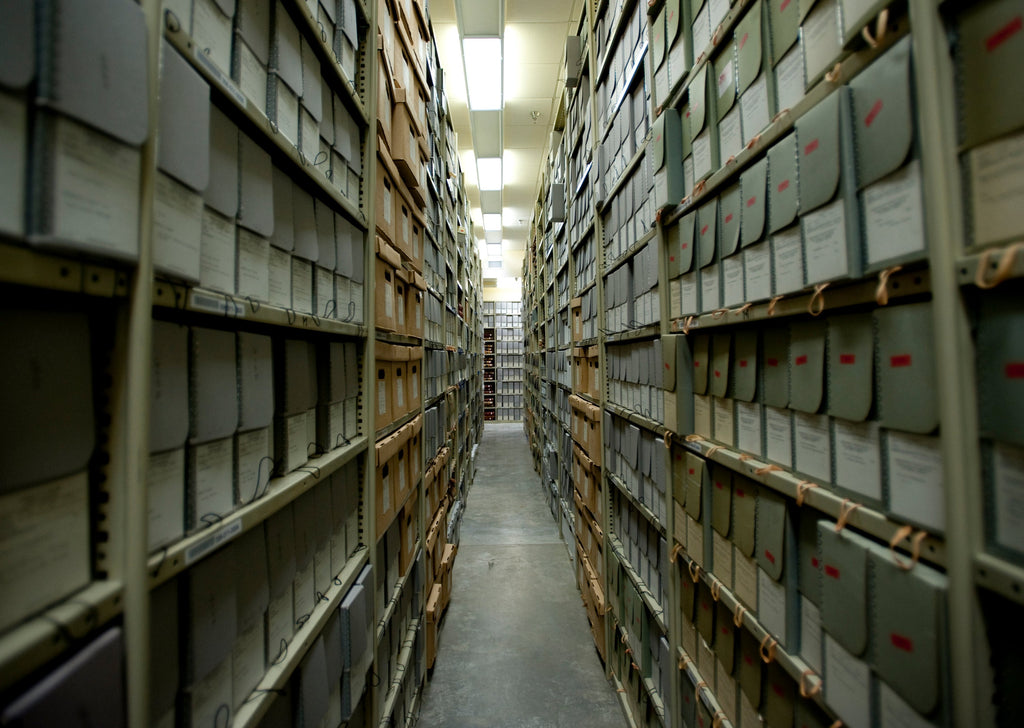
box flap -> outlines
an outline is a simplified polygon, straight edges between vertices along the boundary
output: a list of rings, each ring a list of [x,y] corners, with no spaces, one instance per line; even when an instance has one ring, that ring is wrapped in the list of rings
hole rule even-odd
[[[835,316],[828,319],[828,361],[827,370],[828,392],[828,414],[842,419],[860,422],[866,420],[870,412],[873,399],[874,339],[873,321],[870,313]]]
[[[767,157],[763,157],[741,174],[741,242],[743,247],[754,244],[763,239],[765,231],[768,163]]]
[[[763,400],[765,405],[784,408],[789,407],[790,393],[789,370],[789,335],[789,330],[787,326],[763,328],[763,363],[761,368],[763,379]]]
[[[933,315],[930,303],[918,303],[879,309],[874,313],[877,338],[878,404],[878,420],[882,427],[920,434],[931,433],[939,424],[938,401],[935,395],[936,389],[935,355],[933,349]]]
[[[773,146],[768,153],[769,225],[769,233],[775,233],[792,224],[796,217],[798,205],[797,154],[797,139],[795,133],[791,133]]]
[[[826,320],[813,320],[793,323],[790,328],[789,362],[790,372],[789,377],[791,382],[796,382],[798,386],[790,386],[789,409],[810,413],[817,413],[822,405],[824,391],[825,351],[827,324]]]
[[[784,548],[787,516],[786,501],[783,496],[768,488],[759,488],[756,521],[756,559],[759,567],[773,580],[778,581],[782,578],[786,556]]]
[[[737,183],[724,190],[719,199],[720,216],[719,229],[719,243],[720,255],[724,258],[735,253],[739,246],[741,227],[741,214],[742,200],[740,184]]]
[[[716,256],[716,247],[718,207],[718,198],[712,198],[709,202],[700,207],[697,211],[697,223],[699,255],[699,264],[702,269],[715,262]]]
[[[757,329],[738,329],[734,335],[734,353],[731,365],[731,382],[733,397],[738,400],[748,402],[754,402],[757,393],[758,355],[759,333]]]
[[[821,618],[823,627],[847,650],[856,656],[865,654],[868,642],[868,612],[869,594],[867,576],[867,559],[866,540],[846,529],[837,533],[833,522],[823,520],[818,522],[818,539],[822,562]],[[888,601],[892,595],[886,594],[883,601]]]
[[[845,89],[837,89],[795,122],[799,155],[798,170],[801,191],[799,204],[801,215],[810,212],[833,199],[838,189],[841,171],[840,162],[840,98]]]

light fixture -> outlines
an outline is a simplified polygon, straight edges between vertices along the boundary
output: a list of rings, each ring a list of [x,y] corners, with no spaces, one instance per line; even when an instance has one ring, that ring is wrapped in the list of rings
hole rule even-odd
[[[502,157],[491,157],[489,158],[477,158],[477,172],[478,186],[481,191],[494,191],[502,189]]]
[[[500,231],[502,226],[502,218],[501,214],[484,214],[483,219],[484,231]]]
[[[501,244],[487,244],[487,256],[492,259],[501,259],[502,255],[502,248]]]
[[[469,103],[470,109],[474,111],[489,110],[500,110],[502,106],[503,69],[502,64],[502,39],[498,37],[465,37],[463,41],[463,53]]]

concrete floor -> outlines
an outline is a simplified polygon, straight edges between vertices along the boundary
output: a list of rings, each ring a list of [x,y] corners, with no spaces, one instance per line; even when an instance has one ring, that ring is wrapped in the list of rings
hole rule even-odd
[[[607,682],[593,642],[566,549],[544,499],[521,424],[487,424],[478,454],[478,472],[469,497],[454,569],[452,602],[441,626],[438,655],[432,678],[425,686],[418,728],[622,728],[626,723],[613,687]]]

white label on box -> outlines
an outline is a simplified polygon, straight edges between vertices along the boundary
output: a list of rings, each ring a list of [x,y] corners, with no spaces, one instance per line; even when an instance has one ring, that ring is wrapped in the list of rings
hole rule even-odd
[[[694,177],[694,158],[691,152],[691,154],[683,159],[683,172],[684,196],[689,196],[692,192],[695,184]]]
[[[718,264],[713,264],[701,269],[700,281],[701,279],[701,306],[702,312],[708,312],[716,310],[720,307],[720,272]]]
[[[200,247],[203,225],[203,197],[162,172],[157,172],[154,198],[153,263],[155,271],[191,282],[198,282],[200,275]]]
[[[1024,139],[1023,132],[979,146],[968,152],[967,157],[970,176],[973,234],[975,244],[984,244],[1003,240],[1024,234]]]
[[[316,295],[317,303],[315,313],[319,316],[326,317],[331,314],[335,309],[336,303],[334,297],[334,274],[329,270],[318,267],[316,269]]]
[[[825,699],[844,723],[852,728],[867,728],[871,725],[870,714],[871,705],[870,694],[870,669],[866,663],[851,655],[830,636],[825,634],[825,658],[824,685]]]
[[[673,200],[668,200],[668,172],[665,170],[660,170],[654,176],[654,188],[655,204],[659,207],[677,203]]]
[[[805,90],[804,59],[802,47],[802,41],[798,41],[779,61],[775,69],[778,106],[779,110],[792,109],[803,99]]]
[[[746,248],[744,252],[745,294],[747,301],[756,301],[771,298],[772,285],[771,266],[772,255],[769,243],[766,239],[764,242]]]
[[[756,135],[768,126],[770,122],[770,106],[768,96],[767,72],[763,71],[743,93],[740,102],[742,117],[743,144],[746,145]]]
[[[728,539],[720,535],[717,531],[713,531],[713,561],[712,568],[715,575],[727,589],[732,590],[733,586],[733,545]]]
[[[314,561],[311,554],[307,563],[298,567],[293,584],[293,595],[295,624],[297,629],[301,628],[312,613],[316,604],[315,587]]]
[[[266,106],[267,96],[267,70],[247,45],[243,42],[239,42],[237,46],[240,57],[240,63],[238,83],[239,88],[245,96],[257,109],[264,110]]]
[[[863,198],[867,260],[870,265],[895,258],[923,252],[926,246],[924,228],[920,160],[913,159],[901,168],[863,190]],[[1020,201],[1024,199],[1022,195],[1016,199],[1015,214],[1020,215]],[[1024,196],[1024,185],[1020,192]]]
[[[221,71],[229,70],[232,44],[232,18],[221,12],[214,0],[195,0],[193,7],[192,39],[196,47],[197,53],[202,53],[214,63]]]
[[[292,592],[292,586],[289,582],[286,589],[281,594],[273,595],[268,605],[267,618],[267,649],[266,660],[268,664],[283,659],[287,646],[294,633],[294,616]]]
[[[842,487],[877,501],[882,499],[881,461],[879,428],[877,422],[872,421],[860,423],[834,419],[836,484]]]
[[[687,70],[687,45],[685,32],[681,32],[668,53],[668,83],[669,91],[683,76]],[[659,103],[663,103],[665,98],[659,96]]]
[[[381,380],[378,380],[377,394],[378,402],[378,415],[384,416],[387,412],[387,382],[382,383]]]
[[[54,124],[53,176],[52,180],[53,232],[59,238],[81,242],[121,257],[136,258],[138,254],[139,208],[139,189],[141,173],[141,154],[138,149],[124,145],[103,134],[63,117],[55,117]]]
[[[827,416],[800,412],[793,412],[793,424],[795,452],[795,466],[797,470],[811,477],[826,482],[831,482],[831,447],[829,421]]]
[[[306,414],[302,413],[291,417],[286,418],[286,441],[285,445],[286,453],[285,470],[289,472],[305,464],[307,457],[307,448],[308,442],[307,437]]]
[[[401,410],[405,410],[405,402],[403,377],[399,374],[396,378],[395,397],[396,395],[396,406]]]
[[[713,171],[712,165],[711,148],[711,134],[709,129],[705,128],[692,142],[693,172],[695,181],[703,178]]]
[[[822,663],[822,651],[821,636],[822,632],[820,612],[819,608],[805,596],[801,596],[801,642],[800,655],[812,670],[821,675],[823,670]]]
[[[889,508],[893,514],[939,532],[944,531],[946,520],[941,446],[939,438],[888,431],[887,436],[887,457],[889,481]]]
[[[669,78],[669,63],[663,63],[656,72],[654,77],[655,83],[655,104],[660,105],[667,99],[670,87]]]
[[[286,309],[291,308],[292,289],[291,285],[292,267],[290,254],[271,246],[269,254],[269,262],[268,301],[271,305]]]
[[[392,200],[392,191],[387,185],[383,185],[383,203],[382,205],[385,221],[388,225],[392,224],[394,208]]]
[[[792,466],[793,427],[790,411],[773,407],[767,406],[763,408],[765,415],[766,457],[770,460],[788,468]]]
[[[716,80],[717,88],[717,96],[720,99],[731,91],[734,99],[735,89],[733,66],[734,62],[731,58],[725,65],[722,70],[718,75]],[[731,48],[725,51],[729,56]]]
[[[716,674],[715,667],[715,654],[711,647],[704,641],[702,637],[698,637],[699,644],[697,652],[698,662],[698,670],[707,683],[707,688],[713,692],[716,690],[715,679]]]
[[[233,706],[237,707],[241,705],[259,683],[264,674],[264,620],[260,618],[247,625],[240,625],[232,651],[231,662]]]
[[[711,29],[717,29],[727,16],[730,8],[730,0],[710,0],[708,7],[710,8],[709,25]]]
[[[264,493],[269,483],[273,466],[270,443],[270,427],[237,434],[238,463],[237,474],[238,485],[237,490],[237,500],[241,505],[251,502]]]
[[[390,283],[385,283],[384,287],[385,299],[385,316],[389,318],[394,318],[394,294],[393,285]]]
[[[713,398],[714,408],[714,420],[713,435],[715,439],[723,444],[730,446],[734,445],[734,424],[735,420],[734,415],[734,400],[715,397]]]
[[[317,120],[303,108],[300,114],[301,153],[305,159],[315,169],[324,170],[327,159],[320,159],[320,147],[319,126]]]
[[[764,628],[776,638],[784,647],[787,643],[786,626],[787,607],[785,586],[774,580],[763,571],[758,569],[758,618]]]
[[[712,409],[709,395],[694,395],[694,426],[695,434],[708,438],[712,438]]]
[[[25,164],[28,147],[27,136],[27,123],[28,119],[27,104],[24,98],[0,91],[0,169],[5,170],[3,182],[0,182],[0,231],[20,235],[24,233],[25,186]]]
[[[276,113],[274,120],[280,133],[294,146],[298,146],[299,136],[299,99],[287,86],[283,80],[278,79],[277,84],[275,109]]]
[[[693,45],[695,50],[694,57],[704,52],[711,40],[711,26],[709,14],[709,7],[710,3],[704,3],[694,20],[692,27],[692,31]]]
[[[747,608],[756,613],[758,605],[758,570],[755,560],[743,554],[737,546],[734,550],[734,572],[735,594],[737,598],[745,604]]]
[[[687,530],[687,536],[688,540],[686,550],[689,556],[700,566],[704,567],[704,542],[703,538],[704,532],[704,528],[703,523],[698,522],[689,516],[687,516],[688,521]]]
[[[844,202],[839,199],[801,217],[804,236],[805,256],[807,273],[806,281],[810,285],[844,276],[849,273]]]
[[[813,82],[830,68],[841,51],[838,22],[837,0],[820,0],[806,17],[801,26],[801,34],[805,60],[806,78],[808,82]]]
[[[309,262],[293,257],[292,262],[292,308],[298,313],[312,313],[313,305],[313,266]]]
[[[762,453],[762,409],[759,403],[750,403],[736,400],[736,417],[738,437],[737,446],[742,451],[760,457]]]
[[[182,538],[184,531],[185,477],[185,451],[183,447],[160,454],[150,454],[147,474],[148,532],[149,552]]]
[[[329,439],[328,443],[328,447],[333,448],[339,447],[344,444],[344,401],[339,401],[329,405],[328,410],[329,431],[328,435]]]
[[[191,713],[191,725],[197,726],[204,725],[212,726],[217,725],[218,715],[223,714],[224,708],[232,704],[232,661],[229,655],[196,684],[191,687],[190,709]]]
[[[698,276],[696,272],[684,275],[679,279],[680,291],[680,315],[685,316],[699,313],[699,299]]]
[[[223,216],[210,208],[204,207],[202,214],[199,281],[203,288],[234,294],[236,265],[235,254],[235,226],[233,220]]]
[[[993,474],[995,489],[995,513],[996,517],[995,532],[996,541],[1003,546],[1020,551],[1024,551],[1024,450],[1004,443],[995,442],[993,456],[994,461]]]
[[[744,267],[742,255],[734,255],[722,260],[722,265],[724,277],[724,287],[723,306],[728,307],[744,303]]]
[[[210,517],[222,517],[232,511],[234,506],[233,489],[233,437],[194,446],[195,471],[193,487],[193,502],[191,520],[197,528],[206,525]]]
[[[730,159],[740,154],[743,149],[743,143],[741,125],[741,113],[738,106],[734,106],[718,124],[718,128],[720,143],[720,158],[723,165]]]
[[[803,253],[801,232],[799,226],[794,226],[776,233],[772,237],[773,259],[773,265],[775,273],[775,295],[788,294],[802,289],[804,284]]]
[[[269,264],[270,248],[269,241],[243,228],[238,227],[237,286],[236,293],[243,297],[250,297],[257,301],[267,301],[269,294]]]
[[[0,497],[0,511],[3,515],[4,526],[0,532],[0,571],[3,575],[4,596],[0,603],[0,629],[4,629],[33,612],[88,584],[89,580],[89,479],[85,472],[51,482],[15,490]]]

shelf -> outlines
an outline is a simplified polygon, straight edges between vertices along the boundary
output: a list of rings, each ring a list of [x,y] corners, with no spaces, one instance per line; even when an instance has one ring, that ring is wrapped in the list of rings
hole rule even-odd
[[[686,578],[696,572],[701,580],[712,590],[712,597],[717,590],[718,596],[717,601],[723,603],[734,618],[741,601],[711,573],[699,566],[684,553],[681,557],[684,565],[679,578]],[[811,669],[803,659],[788,652],[779,644],[773,648],[774,659],[798,685],[803,681],[812,690],[816,684],[822,682],[821,676]],[[767,638],[776,639],[745,607],[741,625],[762,645]],[[831,720],[835,720],[835,715],[823,698],[823,694],[820,690],[813,698],[814,702],[829,714]]]
[[[634,494],[629,491],[625,483],[616,475],[611,472],[607,473],[608,479],[622,495],[629,500],[633,508],[639,512],[644,518],[656,528],[660,535],[667,536],[667,530],[665,525],[650,509],[647,505],[638,500]]]
[[[631,423],[660,437],[664,437],[668,429],[662,424],[650,418],[646,417],[631,409],[611,402],[605,401],[604,408],[619,417],[625,419]]]
[[[270,665],[256,689],[234,715],[231,725],[235,728],[258,725],[279,693],[285,690],[308,650],[321,633],[328,620],[337,610],[346,594],[353,584],[368,561],[368,550],[361,546],[347,562],[322,600],[317,602],[310,617],[296,633],[287,647],[284,658],[279,662]]]
[[[605,337],[605,344],[611,344],[636,341],[649,338],[660,336],[660,323],[653,323],[635,329],[614,333],[607,333]]]
[[[647,694],[652,706],[664,726],[665,706],[659,691],[651,678],[641,676],[639,683]],[[629,631],[620,623],[616,627],[616,639],[629,641],[631,643]],[[642,648],[638,643],[635,647],[638,652]],[[631,661],[632,666],[637,669],[635,661]]]
[[[0,691],[4,691],[78,644],[79,641],[91,635],[120,615],[122,611],[122,584],[115,581],[98,581],[91,584],[60,603],[44,611],[28,621],[11,629],[0,638]]]
[[[1024,568],[988,553],[980,553],[975,555],[974,562],[975,581],[978,586],[995,592],[1019,604],[1024,604]]]
[[[798,487],[805,479],[784,469],[774,469],[768,472],[757,472],[767,469],[771,464],[711,440],[703,439],[693,442],[684,441],[679,444],[701,456],[725,466],[793,500],[797,499]],[[837,521],[845,511],[847,525],[888,543],[905,524],[888,519],[883,513],[865,506],[858,506],[853,511],[849,509],[853,502],[829,490],[827,484],[806,490],[803,500],[804,504]],[[929,534],[921,544],[921,560],[945,568],[946,562],[946,546],[943,540]],[[896,545],[902,552],[911,553],[910,534]],[[708,456],[709,449],[714,451]]]
[[[618,676],[611,672],[611,680],[615,689],[615,693],[618,699],[625,718],[627,723],[627,728],[639,728],[634,717],[626,694],[626,690]]]
[[[7,243],[0,239],[0,282],[26,286],[53,291],[60,291],[98,296],[125,298],[128,294],[128,285],[133,271],[132,267],[119,267],[99,261],[85,261],[39,251],[17,243]]]
[[[1005,261],[1005,256],[1011,247],[1020,244],[1024,241],[1014,241],[1016,242],[964,256],[958,259],[956,264],[957,280],[961,286],[977,286],[978,280],[978,268],[984,259],[985,265],[983,282],[986,287],[993,287],[992,283],[998,280],[1024,277],[1024,256],[1013,255],[1010,261]],[[1007,270],[1001,274],[997,272],[1001,264],[1008,265]]]
[[[662,224],[667,227],[711,197],[760,156],[776,141],[793,128],[796,121],[836,89],[849,81],[868,65],[908,33],[908,24],[904,21],[880,41],[877,47],[859,51],[847,57],[839,65],[834,80],[821,79],[793,108],[777,114],[775,120],[758,135],[755,142],[747,146],[737,155],[711,174],[704,182],[698,193],[684,199],[679,205],[662,211]],[[751,0],[741,0],[741,4],[733,7],[725,21],[735,21],[737,15]],[[666,107],[678,105],[679,98],[674,98]]]
[[[413,411],[408,413],[397,420],[382,428],[375,432],[374,442],[378,442],[382,439],[389,436],[414,420],[422,411],[422,407],[418,407]]]
[[[622,255],[607,266],[604,271],[603,275],[608,276],[628,262],[649,243],[657,238],[658,230],[655,228],[647,232],[637,241]]]
[[[615,197],[626,182],[630,175],[634,172],[646,155],[646,150],[650,135],[650,131],[644,138],[643,143],[621,172],[612,186],[603,196],[597,195],[597,202],[596,207],[598,215],[602,213],[607,202]]]
[[[153,303],[154,308],[177,310],[229,319],[243,319],[250,322],[306,331],[318,331],[323,333],[362,338],[366,336],[367,330],[365,326],[277,307],[264,302],[238,298],[234,295],[162,280],[154,280]]]
[[[591,395],[587,393],[577,391],[573,391],[574,395],[595,406],[601,407],[601,402],[595,398]]]
[[[643,71],[646,65],[643,60],[648,50],[648,38],[645,32],[639,47],[633,51],[634,65],[624,83],[620,83],[617,89],[617,98],[608,106],[607,115],[608,120],[600,136],[600,140],[603,142],[612,128],[614,118],[621,108],[624,101],[628,96],[630,91],[639,78],[643,78]]]
[[[284,476],[272,479],[263,496],[228,515],[221,521],[156,552],[148,559],[149,587],[153,589],[183,571],[196,562],[264,521],[316,485],[320,481],[351,461],[367,448],[368,438],[360,434],[349,444],[309,460],[305,466]]]
[[[395,708],[405,676],[411,672],[408,668],[414,655],[416,634],[421,624],[421,618],[415,618],[411,622],[405,636],[395,669],[396,676],[391,683],[383,703],[382,717],[379,723],[379,728],[392,728],[391,715]]]
[[[707,313],[698,316],[674,319],[669,324],[669,331],[686,333],[699,329],[708,329],[770,319],[777,320],[795,316],[812,315],[810,310],[816,296],[813,292],[803,291],[779,298],[775,303],[765,302]],[[878,306],[879,282],[873,278],[847,282],[837,282],[825,289],[820,298],[825,309],[829,311],[863,305]],[[887,279],[888,301],[929,294],[931,290],[931,277],[928,269],[919,267],[898,272]]]
[[[306,181],[318,187],[318,192],[330,199],[352,221],[364,230],[368,228],[367,220],[357,205],[334,189],[322,174],[314,173],[314,168],[284,136],[276,131],[276,125],[271,122],[263,111],[254,107],[240,91],[224,70],[217,68],[183,30],[165,27],[164,36],[201,75],[233,109],[233,113],[245,118],[260,134],[259,144],[289,159],[294,168],[301,171]]]
[[[349,80],[345,75],[334,51],[326,45],[326,41],[322,27],[311,11],[307,3],[302,0],[291,0],[290,4],[293,10],[298,13],[306,27],[305,41],[312,37],[316,38],[320,41],[311,45],[316,48],[321,60],[321,68],[331,67],[333,71],[336,83],[332,84],[336,89],[339,85],[345,92],[343,98],[346,104],[357,113],[364,127],[368,125],[369,118],[362,100]],[[375,39],[376,32],[374,28],[372,33],[368,31],[367,35]]]
[[[599,86],[617,49],[617,42],[619,38],[630,19],[630,14],[637,0],[624,0],[618,16],[616,17],[611,35],[608,37],[603,56],[597,63],[597,73],[594,80],[594,87]],[[601,11],[594,17],[600,17]]]
[[[706,682],[697,667],[696,657],[688,655],[682,647],[677,647],[676,652],[678,660],[678,669],[687,671],[693,684],[699,686],[696,697],[698,701],[703,700],[710,715],[715,716],[719,715],[725,716],[717,697],[707,686]],[[728,718],[723,718],[720,722],[715,724],[720,728],[734,728]]]
[[[597,283],[596,273],[595,278],[580,289],[576,293],[573,297],[574,298],[580,297],[584,295],[592,289],[596,287]]]
[[[379,645],[383,636],[386,626],[392,618],[399,603],[406,584],[412,575],[412,569],[416,568],[416,562],[419,555],[421,542],[417,540],[413,548],[413,552],[416,556],[410,562],[409,570],[397,582],[391,598],[386,604],[382,617],[378,620],[375,632],[375,637],[374,646]]]
[[[668,634],[664,611],[645,583],[625,557],[620,540],[613,532],[607,537],[605,542],[610,545],[612,551],[619,561],[628,577],[633,584],[663,634]]]
[[[423,345],[423,339],[419,337],[415,337],[381,330],[376,330],[375,335],[378,341],[401,345],[419,346]]]

